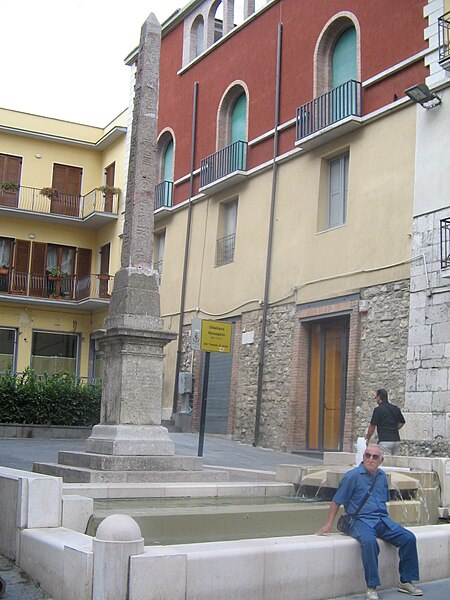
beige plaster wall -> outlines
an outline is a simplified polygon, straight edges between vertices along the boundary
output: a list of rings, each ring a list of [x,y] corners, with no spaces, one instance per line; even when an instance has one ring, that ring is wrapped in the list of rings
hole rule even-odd
[[[351,134],[283,163],[279,170],[275,217],[270,295],[271,303],[290,297],[298,303],[346,294],[377,283],[398,280],[408,276],[411,253],[411,234],[414,170],[414,108],[407,108],[370,124]],[[187,282],[186,309],[212,313],[219,318],[242,312],[241,304],[263,299],[272,173],[266,171],[219,195],[198,202],[193,206],[192,231]],[[167,229],[161,295],[162,315],[179,312],[182,264],[184,251],[187,209],[177,211],[156,226],[158,230]],[[325,231],[320,229],[321,195],[324,200],[328,158],[350,150],[349,181],[347,220],[343,226]],[[234,263],[215,268],[216,247],[221,203],[238,196],[238,212]]]

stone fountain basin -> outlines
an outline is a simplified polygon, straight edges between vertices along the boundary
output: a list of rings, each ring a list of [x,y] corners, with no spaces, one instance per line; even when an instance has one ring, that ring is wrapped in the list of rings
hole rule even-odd
[[[392,500],[389,504],[390,515],[395,520],[403,524],[412,523],[421,525],[437,523],[439,518],[440,494],[439,478],[436,472],[417,469],[401,468],[397,470],[395,466],[382,467],[387,476],[389,489]],[[342,465],[332,465],[325,468],[293,467],[289,465],[281,465],[280,472],[290,472],[287,480],[293,482],[299,492],[311,498],[318,497],[323,494],[330,500],[345,474],[351,467]],[[418,511],[416,516],[412,516],[414,511]]]
[[[166,499],[161,500],[149,499],[98,500],[94,502],[94,510],[86,531],[88,535],[95,536],[98,527],[105,518],[112,514],[128,514],[138,523],[147,546],[263,538],[314,534],[324,523],[328,513],[329,503],[305,501],[294,497],[238,497],[216,498]],[[395,520],[409,526],[420,524],[422,513],[420,500],[389,502],[389,512]]]

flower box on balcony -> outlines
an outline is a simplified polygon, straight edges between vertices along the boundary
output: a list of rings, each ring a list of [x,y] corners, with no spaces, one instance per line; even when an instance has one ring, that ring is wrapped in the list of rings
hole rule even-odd
[[[8,275],[9,273],[9,269],[5,267],[0,267],[0,275]]]

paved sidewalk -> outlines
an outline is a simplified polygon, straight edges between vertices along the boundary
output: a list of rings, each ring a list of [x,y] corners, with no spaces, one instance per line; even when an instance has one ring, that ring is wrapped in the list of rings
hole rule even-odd
[[[448,600],[450,597],[450,578],[433,582],[416,584],[423,592],[422,598],[425,600]],[[405,600],[413,597],[405,593],[399,593],[396,588],[394,589],[378,590],[379,600]],[[343,597],[334,600],[366,600],[366,593],[363,594]]]
[[[276,465],[284,463],[309,465],[322,464],[321,459],[290,454],[237,443],[221,437],[207,435],[204,444],[204,465],[230,467],[268,471],[275,471]],[[5,439],[0,439],[0,465],[18,469],[31,470],[33,462],[55,462],[59,450],[84,450],[85,440]],[[30,580],[24,572],[14,566],[10,561],[0,556],[0,576],[8,583],[4,600],[52,600],[38,584]],[[423,600],[450,600],[450,579],[419,584],[424,593]],[[177,454],[197,455],[198,435],[194,434],[170,433],[175,445]],[[400,593],[395,589],[379,591],[380,600],[404,600],[408,595]],[[365,600],[365,593],[335,600]],[[303,599],[299,589],[299,600]]]
[[[50,600],[51,597],[42,589],[40,588],[38,583],[32,580],[20,569],[15,567],[13,563],[0,555],[0,575],[6,583],[6,592],[2,598],[5,600]]]
[[[271,471],[275,471],[277,465],[285,463],[311,465],[322,465],[322,459],[314,457],[308,457],[261,448],[235,442],[220,436],[206,435],[204,442],[204,464],[210,466],[220,466]],[[0,438],[0,465],[16,469],[31,470],[34,462],[56,462],[58,450],[75,451],[83,451],[85,447],[85,440],[60,440],[35,438],[27,439]],[[169,433],[175,444],[176,453],[182,455],[197,455],[198,443],[198,434],[184,433]]]

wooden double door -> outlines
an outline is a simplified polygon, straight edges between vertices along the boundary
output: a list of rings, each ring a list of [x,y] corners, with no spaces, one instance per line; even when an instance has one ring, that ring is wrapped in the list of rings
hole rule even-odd
[[[321,451],[328,450],[342,450],[345,409],[348,353],[348,336],[349,324],[347,318],[314,322],[309,325],[309,344],[308,403],[307,438],[308,449]]]

